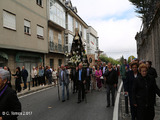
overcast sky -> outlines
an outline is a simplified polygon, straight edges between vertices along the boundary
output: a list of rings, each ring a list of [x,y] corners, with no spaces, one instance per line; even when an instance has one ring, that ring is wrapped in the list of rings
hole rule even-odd
[[[99,45],[100,49],[106,53],[109,57],[112,57],[116,59],[121,57],[122,55],[126,58],[127,58],[131,55],[133,55],[137,58],[137,54],[136,50],[137,50],[135,38],[136,33],[139,32],[141,25],[141,19],[137,17],[137,15],[134,11],[134,6],[127,0],[71,0],[73,6],[76,6],[78,10],[78,14],[88,25],[93,27],[98,32],[99,40]]]

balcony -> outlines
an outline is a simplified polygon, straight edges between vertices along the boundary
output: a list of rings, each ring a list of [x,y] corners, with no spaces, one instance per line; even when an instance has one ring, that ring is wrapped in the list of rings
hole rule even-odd
[[[51,41],[49,43],[49,52],[57,53],[64,54],[66,49],[67,48],[63,45],[55,43]]]

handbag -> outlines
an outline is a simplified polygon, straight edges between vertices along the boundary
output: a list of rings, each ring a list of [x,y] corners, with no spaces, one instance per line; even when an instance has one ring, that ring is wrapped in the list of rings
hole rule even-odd
[[[100,78],[100,79],[104,79],[102,75]]]

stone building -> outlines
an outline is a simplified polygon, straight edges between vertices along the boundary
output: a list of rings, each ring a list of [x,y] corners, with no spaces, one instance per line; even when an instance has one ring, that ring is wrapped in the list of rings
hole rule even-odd
[[[24,65],[28,71],[29,74],[33,66],[43,65],[44,63],[44,54],[48,53],[47,31],[47,25],[46,18],[47,20],[46,5],[46,1],[44,0],[22,0],[0,0],[0,31],[0,67],[9,66],[11,70],[12,74],[13,73],[15,72],[15,68],[18,66],[22,67]],[[30,80],[30,75],[29,75],[28,80]]]
[[[159,43],[160,37],[160,33],[159,35],[160,31],[160,7],[159,7],[156,12],[153,19],[148,28],[145,27],[145,25],[144,23],[143,27],[144,25],[143,30],[138,33],[137,34],[135,38],[136,38],[137,44],[137,50],[138,58],[141,60],[148,60],[152,61],[153,65],[152,65],[157,71],[159,77],[160,75],[160,41]]]
[[[66,12],[67,8],[65,6],[65,0],[62,1],[58,0],[47,0],[48,4],[47,10],[48,12],[48,31],[47,29],[48,35],[48,47],[49,53],[48,53],[45,55],[46,59],[46,65],[49,65],[55,69],[59,68],[57,67],[62,65],[60,64],[64,64],[65,56],[64,54],[65,50],[64,34],[66,27]]]

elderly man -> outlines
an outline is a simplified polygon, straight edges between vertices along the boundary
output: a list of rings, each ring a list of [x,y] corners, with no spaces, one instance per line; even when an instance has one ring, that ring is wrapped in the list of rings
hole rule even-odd
[[[27,84],[28,71],[24,68],[26,67],[22,66],[22,70],[21,74],[23,79],[24,85],[23,90],[26,89],[27,89],[27,85],[26,82]]]
[[[0,120],[17,120],[18,115],[17,117],[17,115],[13,115],[14,112],[15,114],[19,112],[21,112],[21,104],[18,99],[15,91],[13,90],[9,87],[8,86],[7,82],[7,78],[10,77],[9,72],[3,69],[0,69]]]
[[[69,87],[68,89],[69,83],[69,76],[68,69],[67,71],[62,63],[61,68],[61,69],[59,73],[59,78],[60,86],[62,86],[62,102],[65,102],[65,89],[66,87],[67,95],[67,100],[69,100]]]
[[[76,103],[81,103],[81,101],[84,101],[85,92],[84,85],[86,82],[86,71],[83,69],[82,68],[83,66],[81,62],[79,65],[79,70],[77,72],[78,88],[78,102]]]

